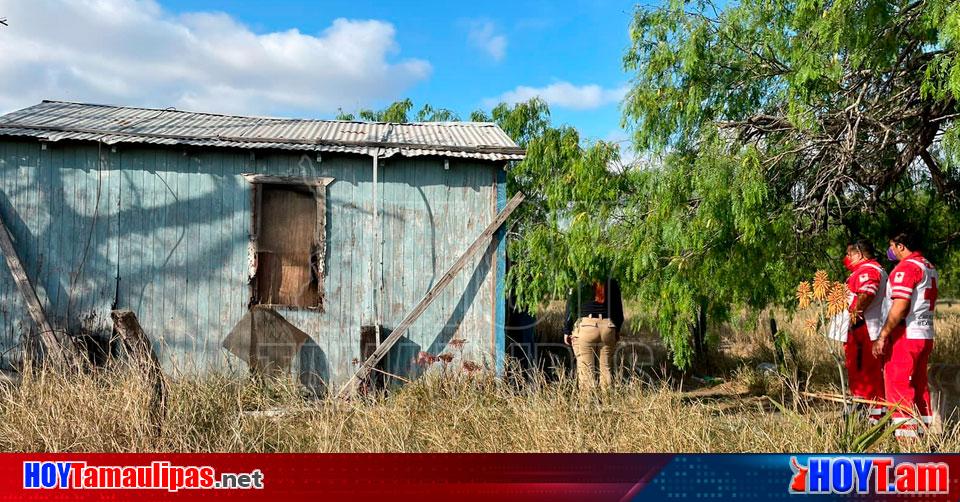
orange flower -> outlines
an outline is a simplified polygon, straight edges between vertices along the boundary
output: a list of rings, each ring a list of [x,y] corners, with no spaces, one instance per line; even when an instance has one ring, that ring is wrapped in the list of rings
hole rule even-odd
[[[800,309],[805,309],[809,307],[811,302],[811,290],[810,283],[806,281],[802,281],[798,286],[796,292],[796,296]]]
[[[844,283],[835,282],[831,285],[828,297],[828,315],[833,316],[839,314],[848,308],[847,302],[848,294],[848,289]]]
[[[822,301],[826,299],[829,292],[830,284],[828,275],[824,270],[820,270],[815,273],[813,283],[813,298],[818,301]]]
[[[804,332],[808,335],[816,335],[817,319],[809,319],[805,321]]]
[[[449,363],[454,359],[454,355],[449,353],[443,353],[439,355],[438,354],[437,358],[445,363]]]

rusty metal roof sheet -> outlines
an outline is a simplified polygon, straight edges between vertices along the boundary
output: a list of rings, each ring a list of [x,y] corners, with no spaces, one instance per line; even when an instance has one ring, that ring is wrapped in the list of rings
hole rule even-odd
[[[225,147],[248,149],[277,149],[351,153],[371,155],[378,151],[383,158],[398,154],[405,156],[420,156],[429,155],[499,161],[524,159],[524,152],[496,124],[472,122],[391,123],[295,119],[237,116],[182,111],[171,108],[155,109],[50,101],[45,102],[0,116],[0,136],[25,136],[53,142],[63,140],[100,141],[106,144],[131,143]]]

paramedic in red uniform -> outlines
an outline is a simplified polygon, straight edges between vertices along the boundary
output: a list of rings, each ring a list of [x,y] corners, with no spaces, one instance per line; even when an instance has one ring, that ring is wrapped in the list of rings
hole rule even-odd
[[[888,313],[879,337],[874,344],[874,355],[885,357],[884,369],[886,401],[900,405],[894,412],[893,419],[899,426],[896,432],[897,437],[917,437],[924,430],[914,417],[914,411],[926,427],[933,421],[928,384],[927,364],[933,347],[934,329],[934,314],[937,298],[938,270],[920,253],[917,240],[908,233],[900,233],[892,238],[887,253],[890,259],[898,262],[889,275],[885,309]]]
[[[876,260],[873,245],[867,240],[859,239],[847,244],[844,266],[851,272],[846,282],[851,295],[850,309],[850,327],[845,344],[846,366],[851,393],[857,397],[873,401],[881,401],[885,400],[882,361],[873,355],[872,348],[873,341],[877,339],[884,321],[882,314],[882,307],[886,287],[887,275],[884,269]],[[868,413],[871,420],[876,420],[882,417],[884,411],[880,405],[875,404],[868,407]]]

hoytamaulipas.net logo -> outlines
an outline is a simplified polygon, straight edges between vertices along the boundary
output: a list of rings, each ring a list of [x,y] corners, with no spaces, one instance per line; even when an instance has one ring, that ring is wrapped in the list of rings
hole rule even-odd
[[[803,494],[846,494],[850,493],[865,494],[946,494],[949,488],[949,465],[942,462],[928,462],[922,463],[907,461],[896,462],[893,457],[853,457],[833,456],[831,457],[809,457],[803,465],[795,457],[791,457],[790,463],[793,474],[789,487],[790,493]]]
[[[186,466],[174,465],[165,461],[154,461],[149,465],[127,466],[92,465],[81,461],[24,461],[23,488],[28,489],[156,489],[174,492],[185,489],[262,489],[264,485],[264,474],[258,469],[242,473],[217,473],[212,466]]]

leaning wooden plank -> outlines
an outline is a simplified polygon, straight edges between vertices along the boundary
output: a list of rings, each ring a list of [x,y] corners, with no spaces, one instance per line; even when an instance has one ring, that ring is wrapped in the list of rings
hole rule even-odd
[[[55,366],[63,366],[67,361],[68,356],[47,319],[41,304],[34,288],[30,282],[18,254],[15,249],[12,238],[1,216],[0,219],[0,247],[15,283],[24,299],[29,313],[40,332],[40,339],[45,351],[45,360]]]
[[[167,391],[166,384],[158,357],[149,338],[144,332],[134,312],[130,310],[113,310],[111,314],[115,330],[126,349],[133,367],[137,368],[153,386],[153,393],[150,404],[150,415],[155,434],[159,435],[162,429],[162,423],[165,416]]]
[[[344,386],[340,390],[338,395],[342,397],[353,391],[369,374],[376,365],[389,351],[434,300],[443,289],[452,281],[455,276],[467,263],[473,254],[484,245],[503,224],[524,199],[523,193],[517,193],[507,204],[494,220],[476,239],[408,314],[390,334],[374,351]]]

